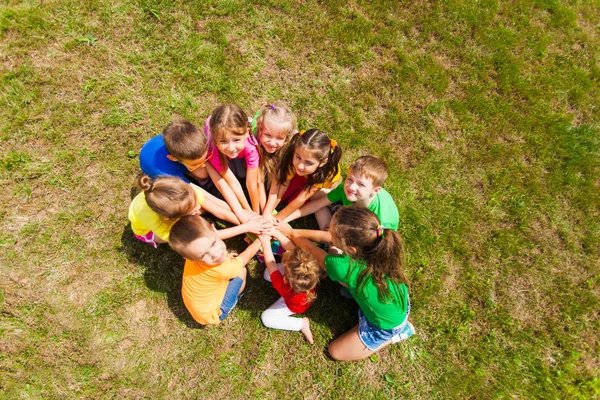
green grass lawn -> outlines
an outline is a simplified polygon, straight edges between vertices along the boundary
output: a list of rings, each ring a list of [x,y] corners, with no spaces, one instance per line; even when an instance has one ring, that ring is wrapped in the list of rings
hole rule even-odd
[[[0,8],[0,398],[418,398],[600,398],[600,140],[598,121],[600,98],[600,2],[544,0],[350,1],[244,1],[4,0]],[[251,263],[247,294],[237,309],[218,327],[198,328],[184,308],[180,294],[183,260],[166,246],[156,250],[133,239],[126,213],[135,189],[139,148],[177,115],[201,124],[221,102],[236,102],[251,115],[264,99],[286,101],[298,116],[300,128],[318,127],[336,139],[344,149],[343,171],[357,155],[374,153],[386,158],[391,170],[385,186],[400,207],[401,233],[406,242],[416,336],[357,363],[336,363],[326,356],[327,343],[357,323],[356,304],[340,297],[335,283],[323,283],[316,304],[309,312],[316,344],[308,345],[300,333],[264,329],[258,317],[278,296],[262,278],[263,264]],[[232,249],[244,248],[240,239],[227,242]]]

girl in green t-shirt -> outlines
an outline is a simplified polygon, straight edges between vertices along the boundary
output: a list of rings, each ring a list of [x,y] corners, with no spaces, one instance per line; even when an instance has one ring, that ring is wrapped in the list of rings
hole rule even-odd
[[[408,320],[410,306],[407,282],[404,271],[404,249],[402,240],[398,233],[381,225],[379,220],[373,212],[363,207],[350,206],[341,208],[332,218],[329,232],[289,230],[286,232],[296,245],[310,252],[327,271],[331,279],[347,287],[359,306],[359,324],[332,342],[329,347],[329,353],[333,359],[346,361],[364,359],[387,345],[406,339],[415,333],[414,327]],[[311,240],[331,243],[345,253],[341,255],[331,255],[314,245]]]

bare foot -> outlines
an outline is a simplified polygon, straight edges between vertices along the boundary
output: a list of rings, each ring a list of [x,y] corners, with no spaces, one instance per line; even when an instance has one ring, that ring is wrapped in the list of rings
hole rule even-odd
[[[311,344],[315,343],[314,342],[312,333],[310,329],[310,323],[308,318],[306,317],[302,318],[303,324],[301,330],[307,341]]]

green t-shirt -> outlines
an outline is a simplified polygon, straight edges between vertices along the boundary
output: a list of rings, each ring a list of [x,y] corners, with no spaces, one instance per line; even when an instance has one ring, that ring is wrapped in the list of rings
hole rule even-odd
[[[328,274],[332,280],[341,282],[347,285],[349,290],[353,295],[360,308],[369,322],[374,325],[382,329],[391,329],[402,324],[406,318],[409,304],[409,298],[408,287],[404,284],[397,285],[389,284],[391,299],[383,302],[379,297],[377,288],[370,278],[366,278],[361,289],[356,293],[356,286],[358,277],[364,269],[364,263],[352,260],[348,255],[327,255],[325,258],[325,266]]]
[[[376,195],[368,207],[368,209],[375,213],[384,227],[395,230],[398,230],[399,220],[399,215],[398,210],[390,194],[383,188],[376,194]],[[332,203],[341,201],[344,207],[354,203],[348,200],[344,191],[344,185],[341,184],[327,194],[328,200],[332,202]]]

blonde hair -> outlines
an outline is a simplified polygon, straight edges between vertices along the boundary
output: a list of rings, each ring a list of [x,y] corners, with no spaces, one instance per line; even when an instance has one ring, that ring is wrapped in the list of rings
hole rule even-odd
[[[284,133],[285,138],[285,142],[283,147],[272,154],[267,152],[262,146],[258,146],[260,158],[260,168],[269,184],[275,174],[277,162],[280,160],[284,150],[291,138],[297,131],[297,122],[296,118],[289,108],[284,103],[279,101],[269,103],[263,103],[258,112],[258,117],[256,121],[256,133],[257,139],[265,125],[272,125],[276,126],[280,129],[279,133]]]
[[[209,128],[210,126],[212,144],[217,147],[220,138],[227,133],[230,133],[239,136],[247,134],[249,128],[251,128],[251,123],[249,123],[247,114],[236,104],[225,104],[216,108],[212,113],[210,117]],[[225,172],[228,168],[228,159],[223,153],[219,152],[219,155]]]
[[[384,160],[374,155],[366,155],[357,158],[349,167],[349,171],[359,175],[363,175],[371,179],[374,187],[381,187],[388,176],[388,167]]]
[[[178,159],[195,160],[200,158],[208,151],[208,145],[204,133],[197,128],[192,122],[184,119],[176,119],[165,127],[162,132],[164,144],[169,154]]]
[[[313,302],[316,298],[316,294],[313,290],[319,282],[321,270],[317,261],[310,253],[296,246],[294,249],[285,252],[282,258],[282,264],[284,268],[284,279],[296,293],[306,293],[306,304]]]
[[[138,184],[144,191],[145,201],[153,211],[162,216],[169,218],[180,218],[191,213],[197,204],[197,197],[191,185],[176,177],[162,176],[152,179],[147,174],[139,178]]]

